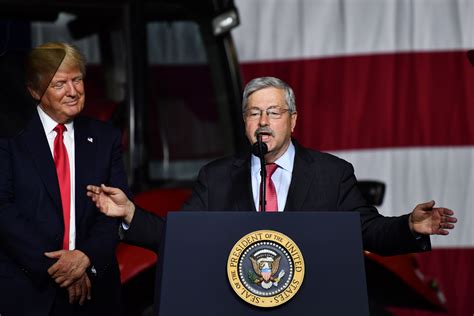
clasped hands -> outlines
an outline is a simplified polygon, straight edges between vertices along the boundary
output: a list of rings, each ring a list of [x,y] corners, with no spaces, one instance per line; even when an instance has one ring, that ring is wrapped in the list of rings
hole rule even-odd
[[[67,288],[70,304],[79,303],[79,305],[83,305],[86,299],[91,300],[91,282],[85,270],[91,265],[90,260],[81,250],[57,250],[59,251],[47,252],[46,251],[45,256],[57,260],[48,270],[49,274],[58,285],[62,288]]]

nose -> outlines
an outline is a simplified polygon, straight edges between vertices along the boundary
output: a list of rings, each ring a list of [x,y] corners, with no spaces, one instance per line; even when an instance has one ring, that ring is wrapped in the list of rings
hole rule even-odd
[[[68,80],[66,83],[66,90],[67,96],[73,97],[77,95],[77,91],[76,88],[71,80]]]
[[[269,122],[269,119],[267,114],[266,111],[262,111],[261,115],[259,119],[259,126],[267,126]]]

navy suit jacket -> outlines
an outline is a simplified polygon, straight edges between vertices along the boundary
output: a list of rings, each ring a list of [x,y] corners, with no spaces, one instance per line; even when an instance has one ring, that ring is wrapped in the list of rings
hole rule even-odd
[[[61,250],[64,229],[59,187],[53,158],[39,117],[36,112],[31,121],[21,133],[13,138],[0,140],[0,314],[11,315],[47,315],[55,299],[66,297],[65,290],[58,288],[46,271],[56,260],[46,258],[43,252]],[[78,117],[74,122],[75,164],[75,188],[76,248],[85,253],[90,259],[97,272],[96,279],[91,276],[93,300],[82,309],[87,314],[94,314],[95,306],[111,305],[114,309],[119,301],[120,280],[115,255],[117,241],[117,221],[108,218],[100,213],[86,195],[86,185],[103,183],[120,188],[129,194],[122,158],[120,133],[108,124],[90,119]]]
[[[353,167],[350,163],[332,155],[304,148],[293,140],[296,152],[292,177],[284,212],[297,211],[355,211],[360,212],[364,249],[383,255],[390,255],[430,250],[430,241],[428,236],[424,236],[418,239],[409,230],[408,220],[409,214],[398,217],[384,217],[373,207],[368,205],[358,189]],[[183,210],[194,211],[256,211],[252,194],[250,152],[241,155],[223,158],[213,161],[201,169],[191,197],[183,206]],[[158,250],[164,225],[164,221],[160,218],[142,210],[137,209],[129,229],[124,235],[125,241],[154,250]],[[314,223],[315,229],[325,223]]]

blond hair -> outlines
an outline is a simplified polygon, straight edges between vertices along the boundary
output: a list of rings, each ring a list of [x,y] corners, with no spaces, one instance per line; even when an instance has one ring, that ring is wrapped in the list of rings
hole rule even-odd
[[[57,71],[62,64],[73,67],[78,67],[83,76],[85,76],[85,67],[86,61],[84,56],[79,49],[72,45],[60,42],[48,42],[32,49],[26,60],[26,84],[28,88],[36,92],[40,95],[44,92]]]

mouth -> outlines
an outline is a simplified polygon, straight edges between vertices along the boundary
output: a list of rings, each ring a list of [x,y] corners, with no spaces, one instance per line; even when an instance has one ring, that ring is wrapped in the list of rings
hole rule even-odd
[[[74,106],[78,104],[79,100],[80,99],[78,99],[74,100],[65,102],[63,103],[67,106]]]
[[[268,142],[269,141],[272,136],[273,138],[273,132],[267,127],[260,127],[262,128],[258,128],[255,132],[255,136],[257,139],[260,134],[262,138],[263,143],[264,142]]]
[[[264,142],[268,142],[272,136],[272,134],[270,133],[260,133],[259,135],[263,136],[262,137],[262,141]]]

